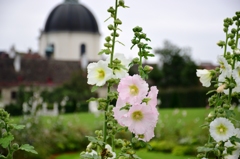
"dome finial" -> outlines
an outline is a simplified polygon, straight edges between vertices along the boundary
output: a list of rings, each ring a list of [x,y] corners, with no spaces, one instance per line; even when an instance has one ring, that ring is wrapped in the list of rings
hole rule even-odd
[[[65,3],[78,3],[78,0],[65,0]]]

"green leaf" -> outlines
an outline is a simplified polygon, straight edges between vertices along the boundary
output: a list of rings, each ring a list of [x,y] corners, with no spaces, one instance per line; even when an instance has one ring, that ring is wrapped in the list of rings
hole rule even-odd
[[[94,101],[98,100],[96,98],[92,97],[91,98],[86,101],[87,102]]]
[[[240,138],[236,137],[237,136],[233,136],[229,139],[232,141],[234,141],[240,143]]]
[[[24,125],[10,124],[12,125],[14,129],[19,130],[26,128],[25,127],[25,125]]]
[[[0,154],[0,159],[6,159],[6,157]]]
[[[23,144],[25,145],[22,145],[18,148],[21,150],[22,150],[36,154],[38,154],[37,151],[34,150],[34,147],[28,144]]]
[[[211,90],[207,92],[206,95],[207,95],[211,93],[216,92],[216,90]]]
[[[198,147],[197,150],[199,152],[210,152],[214,150],[214,148],[203,147],[202,145],[202,147]]]
[[[99,87],[98,86],[94,86],[91,88],[91,92],[95,92]]]
[[[7,148],[8,146],[14,138],[15,137],[11,134],[5,137],[1,138],[0,139],[0,144],[1,144],[3,148]]]

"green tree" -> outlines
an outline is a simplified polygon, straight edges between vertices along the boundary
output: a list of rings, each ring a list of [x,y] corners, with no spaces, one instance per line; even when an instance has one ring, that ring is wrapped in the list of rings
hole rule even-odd
[[[188,48],[180,48],[177,46],[168,41],[165,41],[164,44],[163,48],[159,48],[155,50],[155,53],[160,55],[160,63],[159,68],[155,69],[150,75],[150,77],[158,86],[162,88],[177,87],[191,87],[195,86],[199,84],[199,80],[196,76],[196,72],[197,66],[190,56],[190,51],[192,51]]]

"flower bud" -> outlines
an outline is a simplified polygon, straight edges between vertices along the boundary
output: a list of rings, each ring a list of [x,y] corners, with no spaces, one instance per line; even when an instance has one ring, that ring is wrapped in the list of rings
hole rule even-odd
[[[221,47],[225,46],[225,42],[224,41],[220,41],[216,44]]]
[[[114,22],[114,23],[119,25],[123,23],[122,22],[120,19],[116,19]]]
[[[217,93],[222,93],[224,90],[226,86],[226,84],[223,84],[217,88]]]
[[[141,41],[138,45],[139,48],[142,48],[144,45]]]
[[[125,5],[124,4],[124,0],[119,0],[119,6],[120,6],[124,7]]]
[[[108,43],[104,43],[104,46],[110,48],[108,47],[112,47],[112,44]]]
[[[110,13],[114,13],[115,11],[113,7],[110,7],[107,11]]]
[[[135,39],[132,39],[132,44],[134,44],[134,45],[138,43],[139,42]]]
[[[144,70],[146,73],[150,73],[153,69],[154,68],[148,65],[146,65],[144,66]]]
[[[139,62],[139,57],[138,59],[137,57],[133,59],[133,63],[135,64],[138,64]]]
[[[114,27],[111,23],[109,26],[108,24],[108,29],[111,30],[115,29],[114,28]]]
[[[146,33],[145,35],[144,33],[140,35],[140,38],[144,38],[142,39],[146,38]]]
[[[13,150],[18,150],[19,146],[17,143],[14,143],[12,146]]]
[[[111,41],[111,37],[109,36],[108,35],[105,39],[107,42]]]

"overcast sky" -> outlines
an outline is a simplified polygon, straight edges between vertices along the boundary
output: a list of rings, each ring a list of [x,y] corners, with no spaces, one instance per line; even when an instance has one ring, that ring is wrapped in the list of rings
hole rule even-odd
[[[133,38],[132,28],[138,25],[144,28],[142,29],[152,41],[150,45],[155,49],[163,46],[163,41],[168,40],[180,47],[189,47],[192,49],[191,56],[196,62],[211,62],[216,63],[216,56],[222,53],[224,51],[215,44],[220,40],[226,39],[223,32],[223,19],[227,17],[232,17],[236,11],[240,11],[240,0],[125,0],[125,4],[131,7],[128,9],[119,9],[119,17],[123,22],[121,28],[123,31],[118,39],[126,45],[124,47],[118,46],[116,51],[123,53],[130,57],[135,55],[136,50],[130,51],[132,36]],[[34,52],[38,52],[38,38],[40,34],[40,29],[43,29],[48,16],[54,7],[63,2],[63,0],[0,0],[0,51],[8,51],[13,44],[18,51],[26,52],[30,47]],[[94,15],[98,23],[102,39],[109,34],[106,26],[111,22],[104,22],[109,16],[106,11],[114,2],[114,0],[80,0],[80,2],[88,8]]]

